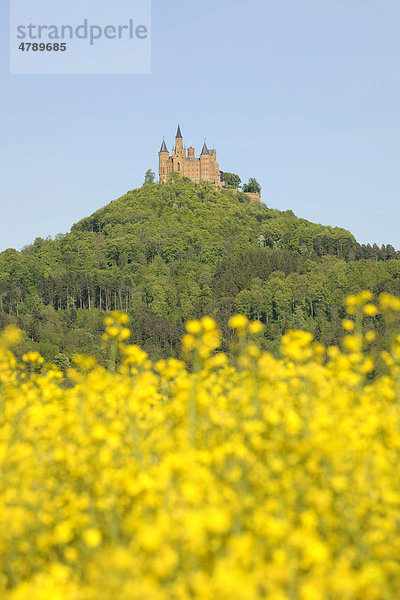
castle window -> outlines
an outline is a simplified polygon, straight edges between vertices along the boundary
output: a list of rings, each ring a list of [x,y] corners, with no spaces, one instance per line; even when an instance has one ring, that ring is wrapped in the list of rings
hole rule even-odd
[[[178,163],[177,168],[178,172],[180,172],[180,163]]]
[[[165,168],[163,168],[163,174],[165,174]]]

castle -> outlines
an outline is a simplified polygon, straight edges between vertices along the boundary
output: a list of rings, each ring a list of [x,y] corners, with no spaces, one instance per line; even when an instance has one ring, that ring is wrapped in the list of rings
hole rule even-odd
[[[204,181],[210,182],[218,189],[225,187],[225,182],[221,180],[222,173],[217,162],[216,151],[213,149],[208,149],[205,141],[199,158],[195,158],[195,149],[191,146],[187,149],[183,145],[183,137],[181,132],[180,125],[178,125],[175,141],[175,146],[170,157],[164,138],[159,153],[159,179],[161,183],[167,182],[173,173],[177,173],[188,178],[197,183]],[[252,202],[261,203],[261,192],[256,190],[254,192],[250,191],[244,192]],[[237,193],[238,189],[229,188]]]
[[[183,138],[179,124],[175,140],[175,147],[172,151],[172,156],[170,156],[164,139],[159,154],[159,174],[160,182],[167,182],[172,173],[178,173],[189,178],[196,183],[203,181],[207,181],[212,183],[218,188],[222,186],[221,181],[221,174],[219,169],[219,165],[216,161],[216,151],[213,149],[208,149],[205,141],[199,158],[195,158],[195,150],[192,146],[186,149],[183,145]]]

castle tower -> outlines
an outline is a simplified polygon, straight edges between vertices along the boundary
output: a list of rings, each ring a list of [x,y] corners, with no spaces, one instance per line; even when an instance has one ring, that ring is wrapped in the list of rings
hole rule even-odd
[[[164,183],[168,180],[170,171],[169,166],[169,152],[166,145],[164,138],[159,153],[159,176],[160,182]]]
[[[210,154],[205,140],[203,146],[202,151],[200,157],[200,179],[203,180],[210,180]]]
[[[175,151],[177,155],[182,155],[183,153],[183,139],[179,123],[175,139]]]

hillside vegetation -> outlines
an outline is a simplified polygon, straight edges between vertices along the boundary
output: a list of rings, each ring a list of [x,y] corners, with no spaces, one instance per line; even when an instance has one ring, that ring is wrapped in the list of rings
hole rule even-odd
[[[101,361],[106,360],[100,339],[104,312],[117,309],[129,313],[133,325],[131,341],[140,344],[154,358],[179,354],[184,321],[208,314],[224,324],[236,311],[266,324],[262,347],[275,351],[282,333],[289,329],[304,328],[325,344],[336,344],[340,336],[343,296],[368,288],[375,292],[400,293],[400,262],[393,246],[360,246],[347,230],[314,224],[297,217],[290,211],[282,212],[249,202],[246,195],[229,191],[217,192],[209,185],[198,186],[188,180],[176,178],[168,184],[148,184],[127,194],[74,225],[69,233],[52,239],[39,239],[19,252],[9,249],[0,254],[0,326],[15,323],[27,333],[21,351],[38,350],[49,360],[54,360],[64,369],[75,351],[91,352]],[[231,331],[225,325],[223,346],[229,341]]]

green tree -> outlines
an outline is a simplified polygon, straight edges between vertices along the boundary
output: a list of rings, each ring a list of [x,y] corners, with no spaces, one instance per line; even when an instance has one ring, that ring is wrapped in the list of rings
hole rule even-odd
[[[261,191],[261,187],[260,185],[255,178],[250,178],[248,182],[248,183],[243,186],[243,191],[245,192],[256,193],[260,193]]]
[[[241,184],[241,179],[238,174],[225,172],[222,175],[221,180],[225,183],[227,187],[231,187],[236,189],[240,188]]]
[[[145,183],[154,183],[155,181],[155,173],[150,169],[148,169],[145,174]]]

